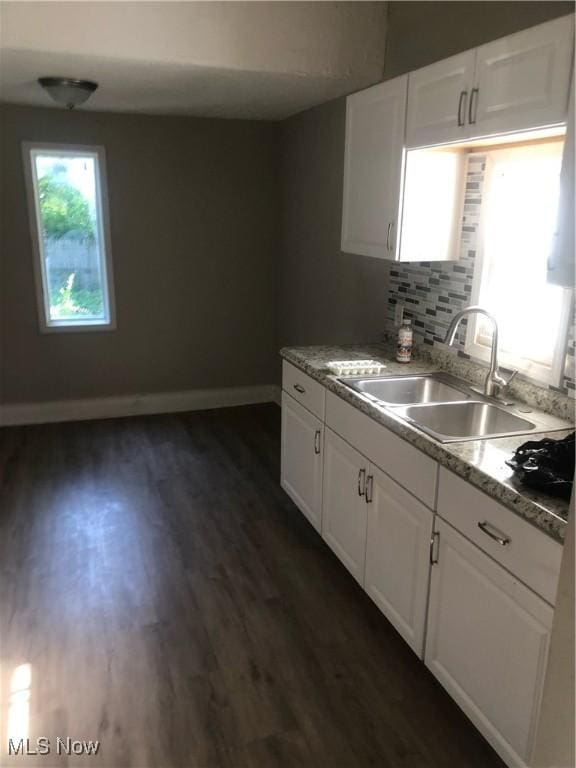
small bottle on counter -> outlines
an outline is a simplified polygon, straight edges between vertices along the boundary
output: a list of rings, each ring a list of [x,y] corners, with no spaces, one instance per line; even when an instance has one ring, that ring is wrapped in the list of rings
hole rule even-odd
[[[413,332],[411,326],[411,320],[408,319],[403,321],[402,326],[399,328],[398,337],[396,359],[398,362],[405,363],[411,362],[413,341]]]

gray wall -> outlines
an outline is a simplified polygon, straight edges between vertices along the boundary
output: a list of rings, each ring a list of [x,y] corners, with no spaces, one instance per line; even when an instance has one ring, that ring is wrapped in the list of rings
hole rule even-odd
[[[279,375],[276,351],[279,345],[375,340],[385,328],[388,269],[382,261],[340,253],[345,102],[344,98],[304,112],[280,124],[90,113],[3,106],[0,124],[1,271],[0,276],[0,398],[6,402],[35,401],[272,382]],[[20,149],[21,140],[105,144],[107,152],[118,321],[117,332],[40,335],[33,287],[32,260]],[[573,9],[573,3],[511,2],[428,2],[390,2],[385,77],[390,77]]]
[[[282,247],[279,273],[278,330],[279,344],[323,344],[374,339],[385,326],[387,294],[385,289],[386,263],[380,260],[341,253],[340,245],[345,107],[345,99],[339,99],[301,114],[283,123],[281,137],[281,171],[282,175],[281,220]]]
[[[2,115],[1,151],[3,195],[2,226],[2,397],[5,402],[52,400],[273,382],[275,373],[275,257],[278,237],[277,126],[271,123],[95,113],[5,106]],[[20,143],[24,140],[103,144],[106,148],[118,326],[116,332],[39,334],[33,278],[33,266]]]
[[[388,293],[388,272],[383,262],[365,257],[342,254],[339,249],[340,239],[344,138],[345,99],[339,99],[291,118],[282,124],[282,245],[279,271],[278,332],[280,345],[324,343],[377,339],[385,328]],[[574,10],[573,2],[433,2],[390,2],[384,80],[464,50]]]

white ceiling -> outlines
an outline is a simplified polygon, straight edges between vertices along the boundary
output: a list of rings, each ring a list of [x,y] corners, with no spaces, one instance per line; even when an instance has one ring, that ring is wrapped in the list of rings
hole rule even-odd
[[[241,118],[281,119],[312,106],[372,84],[382,77],[386,28],[386,3],[380,2],[156,2],[13,2],[0,2],[0,100],[46,107],[55,106],[35,81],[41,76],[57,75],[97,80],[100,88],[82,109]]]

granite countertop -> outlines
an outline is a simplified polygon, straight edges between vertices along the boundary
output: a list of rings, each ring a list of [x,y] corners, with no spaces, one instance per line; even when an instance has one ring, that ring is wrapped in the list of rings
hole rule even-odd
[[[384,344],[350,345],[283,348],[280,353],[282,357],[322,384],[329,390],[386,427],[446,467],[495,499],[559,542],[563,544],[569,511],[569,502],[530,490],[520,485],[505,462],[520,445],[529,439],[528,435],[477,440],[455,443],[441,443],[401,419],[397,416],[365,399],[343,384],[326,368],[327,362],[336,360],[375,359],[387,365],[384,375],[423,373],[439,370],[439,366],[428,360],[415,358],[410,364],[395,363],[391,346]],[[535,440],[547,437],[558,439],[567,435],[574,429],[535,434]]]

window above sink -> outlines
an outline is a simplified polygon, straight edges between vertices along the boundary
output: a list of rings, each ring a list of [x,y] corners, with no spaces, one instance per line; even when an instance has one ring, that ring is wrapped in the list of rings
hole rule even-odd
[[[552,247],[557,220],[559,181],[562,158],[563,136],[545,140],[524,142],[495,148],[487,147],[481,155],[484,167],[483,181],[477,185],[480,202],[478,244],[471,296],[472,303],[481,305],[497,317],[500,333],[499,358],[503,364],[544,383],[558,385],[562,376],[572,297],[570,290],[547,282],[547,263]],[[482,360],[488,360],[491,343],[491,329],[477,316],[470,321],[464,350],[473,357]]]

